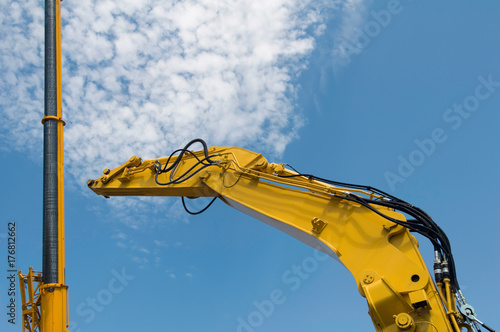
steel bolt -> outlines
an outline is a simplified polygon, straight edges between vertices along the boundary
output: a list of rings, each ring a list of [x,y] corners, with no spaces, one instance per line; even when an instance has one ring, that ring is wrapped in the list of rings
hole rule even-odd
[[[369,284],[373,282],[374,280],[374,276],[371,274],[366,274],[363,279],[363,281],[365,284]]]
[[[397,318],[397,324],[401,326],[406,326],[404,325],[408,324],[408,317],[404,316],[403,317],[402,315]]]
[[[407,331],[411,332],[415,331],[415,327],[413,318],[408,314],[406,313],[401,313],[396,316],[394,316],[396,325],[401,331]]]

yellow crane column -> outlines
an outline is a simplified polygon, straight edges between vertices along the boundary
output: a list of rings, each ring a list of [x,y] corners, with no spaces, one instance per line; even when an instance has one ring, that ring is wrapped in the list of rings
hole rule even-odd
[[[68,332],[68,288],[65,284],[64,199],[64,166],[63,143],[62,96],[61,69],[61,37],[60,0],[45,0],[45,70],[44,117],[42,121],[44,128],[43,214],[43,264],[42,273],[34,273],[31,267],[29,275],[23,275],[19,272],[23,306],[23,331]],[[27,287],[28,295],[23,291]],[[35,288],[33,282],[38,284]]]

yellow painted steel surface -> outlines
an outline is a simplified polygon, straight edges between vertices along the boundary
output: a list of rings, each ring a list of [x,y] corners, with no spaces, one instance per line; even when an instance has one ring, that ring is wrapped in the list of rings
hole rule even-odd
[[[60,0],[56,0],[56,58],[57,64],[56,68],[57,72],[57,116],[59,120],[58,123],[58,237],[58,249],[59,247],[58,256],[58,281],[61,285],[65,283],[65,248],[64,215],[64,149],[63,130],[64,122],[62,119],[62,82],[61,49],[61,33]]]
[[[439,332],[458,331],[451,326],[449,316],[418,249],[418,243],[406,228],[390,221],[365,207],[344,198],[348,194],[367,195],[371,198],[376,198],[373,193],[336,187],[304,176],[284,177],[298,174],[278,164],[270,164],[262,155],[236,147],[213,147],[208,150],[214,163],[194,173],[204,155],[203,151],[186,154],[173,170],[157,175],[158,182],[171,184],[159,185],[155,179],[158,162],[165,166],[167,158],[143,161],[135,156],[122,166],[112,169],[106,169],[100,178],[88,181],[88,186],[96,193],[105,196],[163,196],[218,197],[228,205],[276,228],[313,247],[318,249],[341,261],[353,275],[360,294],[366,298],[375,330],[385,332],[400,331]],[[381,213],[403,221],[405,216],[388,208],[372,205]],[[170,165],[179,157],[174,157],[170,161]],[[185,181],[171,181],[177,178]]]
[[[41,272],[36,272],[30,266],[28,275],[22,275],[20,270],[19,273],[19,279],[22,304],[23,326],[23,331],[31,332],[40,331],[40,312],[39,307],[41,300],[40,295],[42,280]]]
[[[67,331],[67,312],[68,305],[67,301],[68,291],[68,286],[60,284],[43,284],[41,291],[41,304],[40,308],[41,312],[41,332],[50,331],[52,332]]]

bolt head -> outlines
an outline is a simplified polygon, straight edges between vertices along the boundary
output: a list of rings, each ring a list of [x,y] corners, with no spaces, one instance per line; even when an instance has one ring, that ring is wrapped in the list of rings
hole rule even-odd
[[[369,284],[373,282],[374,280],[374,276],[371,274],[366,274],[363,279],[363,281],[365,284]]]
[[[395,321],[398,328],[404,331],[414,331],[414,323],[413,319],[409,314],[405,313],[400,313],[395,317]]]
[[[398,324],[403,326],[407,324],[408,322],[408,317],[404,316],[399,316],[398,319]]]

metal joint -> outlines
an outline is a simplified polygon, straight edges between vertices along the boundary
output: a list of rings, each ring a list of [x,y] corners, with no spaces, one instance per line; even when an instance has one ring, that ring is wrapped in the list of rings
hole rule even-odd
[[[64,127],[66,125],[65,121],[63,121],[61,117],[47,115],[42,118],[41,123],[44,124],[46,120],[55,120],[59,122],[63,122],[62,123]]]

